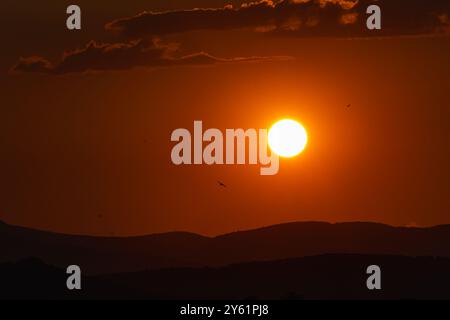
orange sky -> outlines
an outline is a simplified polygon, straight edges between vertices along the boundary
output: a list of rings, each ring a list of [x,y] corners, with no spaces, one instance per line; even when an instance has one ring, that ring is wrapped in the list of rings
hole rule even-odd
[[[129,235],[178,230],[186,230],[209,235],[289,221],[306,220],[344,221],[367,220],[399,225],[414,223],[421,225],[449,223],[450,159],[449,147],[450,43],[447,37],[392,37],[377,39],[356,39],[306,38],[260,34],[250,30],[211,30],[161,35],[162,43],[179,43],[179,56],[202,51],[216,57],[288,56],[292,58],[270,61],[228,63],[200,66],[193,65],[56,75],[31,73],[11,74],[7,72],[21,56],[40,55],[54,62],[65,49],[82,48],[89,40],[110,41],[114,37],[100,29],[106,22],[147,9],[161,10],[176,9],[177,0],[165,7],[161,0],[152,8],[140,1],[120,6],[104,3],[102,8],[86,3],[86,29],[75,34],[64,30],[64,5],[62,14],[48,1],[40,10],[26,9],[25,4],[9,3],[8,30],[17,30],[16,36],[4,35],[6,46],[1,61],[0,156],[0,219],[10,223],[68,233]],[[182,126],[191,129],[194,120],[202,120],[205,127],[226,128],[267,128],[279,117],[290,117],[300,120],[308,130],[309,142],[306,150],[298,157],[281,161],[279,174],[275,176],[259,176],[259,166],[175,166],[170,162],[171,131]],[[200,7],[203,1],[178,1],[179,8]],[[218,188],[217,180],[225,182],[229,188]]]

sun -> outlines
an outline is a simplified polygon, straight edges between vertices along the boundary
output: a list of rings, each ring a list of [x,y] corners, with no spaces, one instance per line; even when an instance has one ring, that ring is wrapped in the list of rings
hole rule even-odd
[[[306,146],[308,138],[307,133],[305,129],[299,122],[289,119],[284,119],[277,122],[269,129],[268,138],[268,143],[271,150],[280,156],[288,158],[295,156],[302,152]]]

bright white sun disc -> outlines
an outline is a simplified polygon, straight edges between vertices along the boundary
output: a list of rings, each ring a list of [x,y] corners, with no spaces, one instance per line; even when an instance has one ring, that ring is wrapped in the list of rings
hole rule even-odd
[[[306,146],[307,142],[307,134],[305,128],[301,124],[296,121],[289,119],[285,119],[277,122],[269,129],[268,136],[268,143],[271,150],[280,156],[289,158],[294,156],[298,154],[303,151]]]

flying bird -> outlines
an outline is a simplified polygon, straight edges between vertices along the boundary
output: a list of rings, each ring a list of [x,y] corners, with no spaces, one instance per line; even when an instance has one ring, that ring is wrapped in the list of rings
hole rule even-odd
[[[217,181],[217,183],[218,183],[220,187],[222,187],[226,188],[227,186],[222,182],[221,181]]]

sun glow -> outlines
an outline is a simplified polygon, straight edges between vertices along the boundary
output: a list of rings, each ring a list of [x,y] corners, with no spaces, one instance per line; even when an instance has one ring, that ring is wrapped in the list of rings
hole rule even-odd
[[[307,142],[307,133],[305,129],[299,122],[289,119],[284,119],[275,123],[270,129],[268,135],[268,143],[271,150],[280,156],[288,158],[295,156],[302,152],[306,146]]]

